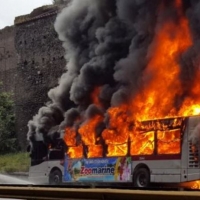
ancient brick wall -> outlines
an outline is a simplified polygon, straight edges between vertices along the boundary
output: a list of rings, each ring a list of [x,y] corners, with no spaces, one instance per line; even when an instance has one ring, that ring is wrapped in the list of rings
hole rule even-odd
[[[16,116],[16,128],[18,132],[18,136],[20,140],[20,144],[22,148],[26,148],[25,144],[26,142],[27,124],[30,119],[37,113],[39,108],[45,104],[49,100],[47,94],[49,90],[57,85],[59,78],[64,71],[65,66],[66,62],[64,58],[64,49],[61,42],[60,42],[54,29],[54,23],[56,16],[54,13],[53,15],[42,18],[25,23],[16,25],[15,30],[15,45],[16,51],[18,55],[18,63],[16,67],[17,75],[17,87],[15,88]]]
[[[7,27],[1,30],[0,31],[0,80],[3,84],[3,87],[4,91],[14,92],[15,88],[16,72],[17,54],[15,48],[14,40],[15,34],[15,30],[14,26],[10,26],[12,27]]]
[[[26,22],[16,24],[15,26],[7,27],[1,30],[0,31],[0,81],[3,82],[3,87],[4,91],[12,92],[14,93],[16,124],[16,130],[21,148],[25,151],[27,144],[26,136],[28,129],[27,124],[37,112],[39,108],[49,101],[47,94],[49,90],[57,85],[59,77],[61,76],[64,71],[66,63],[64,56],[64,49],[61,42],[60,42],[54,29],[54,22],[56,17],[56,13],[51,13],[50,15],[46,15]]]

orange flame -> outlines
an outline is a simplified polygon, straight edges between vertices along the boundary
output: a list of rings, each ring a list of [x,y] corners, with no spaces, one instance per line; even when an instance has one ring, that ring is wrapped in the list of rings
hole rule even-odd
[[[67,146],[76,146],[76,132],[73,128],[69,127],[68,126],[65,130],[64,138],[63,138]]]
[[[192,44],[190,33],[188,26],[188,22],[186,18],[180,15],[179,24],[172,21],[165,22],[159,30],[153,41],[153,45],[149,49],[150,54],[148,55],[150,60],[144,72],[144,79],[145,87],[134,97],[128,105],[123,105],[109,109],[108,112],[110,119],[108,129],[104,130],[102,135],[107,144],[113,145],[127,142],[130,136],[131,142],[131,155],[146,154],[153,154],[154,145],[154,136],[153,132],[148,132],[144,134],[136,131],[131,131],[131,121],[141,121],[149,119],[161,118],[175,116],[178,114],[174,107],[174,100],[176,96],[182,94],[181,83],[179,79],[180,71],[180,67],[178,61],[179,56],[187,50]],[[160,131],[158,134],[158,153],[180,153],[180,137],[174,142],[169,142],[167,137],[175,137],[177,131],[171,132]],[[177,9],[181,9],[181,1],[177,0],[175,3]],[[197,106],[192,110],[198,111]],[[181,10],[177,14],[182,15]],[[112,155],[110,151],[108,155]],[[113,156],[115,154],[113,150]]]
[[[180,111],[179,110],[179,115],[183,115],[185,116],[192,115],[196,115],[200,114],[200,84],[199,79],[200,81],[200,72],[199,70],[196,74],[196,75],[193,82],[193,87],[191,88],[190,95],[191,97],[186,98]]]
[[[192,182],[191,190],[192,189],[200,189],[200,181],[196,181]]]
[[[88,120],[82,125],[81,126],[78,131],[80,133],[82,140],[85,145],[94,145],[96,142],[96,130],[95,130],[98,124],[103,120],[102,116],[98,115],[97,115],[92,118]]]
[[[111,145],[113,144],[108,145],[108,152],[107,156],[109,157],[114,156],[126,156],[128,151],[128,147],[126,143],[125,144],[115,145]]]
[[[176,8],[180,9],[182,5],[182,1],[180,0],[175,0],[175,4]]]
[[[88,158],[93,158],[96,157],[94,158],[102,157],[103,153],[103,149],[102,145],[92,145],[88,146]]]
[[[81,145],[74,147],[69,147],[68,152],[67,150],[67,155],[71,158],[82,158],[83,156],[83,146]]]
[[[91,97],[92,103],[99,107],[101,107],[101,103],[99,99],[100,89],[102,88],[98,87],[95,87],[92,93],[91,92]]]
[[[181,187],[195,190],[199,190],[200,188],[200,180],[196,181],[187,182],[180,184]]]
[[[120,155],[126,155],[127,153],[127,147],[125,149],[124,146],[127,146],[127,143],[129,136],[129,127],[124,125],[126,123],[128,123],[128,119],[125,111],[119,107],[113,107],[108,110],[108,113],[110,117],[109,125],[110,125],[109,129],[105,129],[102,133],[102,136],[108,146],[108,156],[115,156],[116,154],[116,152],[120,152]],[[116,145],[116,147],[113,146]]]
[[[80,133],[81,137],[82,140],[84,144],[88,146],[88,157],[91,157],[95,155],[98,157],[102,157],[102,147],[99,146],[101,145],[95,145],[96,141],[97,141],[96,134],[96,130],[97,126],[103,119],[103,117],[99,115],[97,115],[87,121],[79,128],[78,132]]]
[[[154,150],[154,133],[153,131],[144,133],[139,132],[135,131],[130,135],[131,141],[131,145],[130,154],[133,155],[148,155],[153,154]]]
[[[180,129],[175,129],[177,130],[163,131],[158,131],[157,135],[158,145],[158,154],[169,154],[173,153],[176,154],[180,153],[180,142],[181,136]]]
[[[177,10],[177,15],[178,21],[175,22],[170,19],[156,27],[156,34],[151,45],[148,50],[149,53],[147,57],[149,61],[143,73],[143,86],[135,96],[132,96],[127,104],[123,104],[116,107],[112,107],[108,109],[107,113],[109,117],[109,123],[106,129],[101,133],[107,147],[107,156],[124,156],[130,151],[131,155],[153,154],[155,150],[155,145],[158,154],[180,154],[180,127],[182,120],[174,120],[170,130],[166,125],[159,122],[145,125],[140,122],[150,119],[156,119],[200,114],[200,72],[197,72],[192,84],[193,86],[190,92],[190,97],[185,99],[180,108],[175,107],[177,97],[183,96],[183,86],[180,80],[181,68],[179,62],[180,57],[186,50],[192,46],[192,41],[189,30],[188,21],[182,13],[182,0],[175,0],[174,5]],[[103,147],[97,143],[96,132],[97,125],[104,120],[102,116],[97,115],[82,124],[78,131],[81,136],[82,144],[86,145],[88,150],[87,157],[101,157],[103,153]],[[101,108],[102,106],[99,100],[100,87],[96,87],[91,94],[90,98],[93,104]],[[69,148],[70,157],[83,156],[83,146]],[[73,130],[66,129],[66,144],[73,146],[76,142],[71,138],[76,135]],[[81,153],[77,155],[74,151],[80,151]]]
[[[145,120],[155,118],[160,118],[172,116],[177,114],[174,108],[174,100],[177,95],[181,95],[182,91],[179,77],[180,73],[180,67],[178,61],[179,56],[184,52],[192,45],[192,41],[190,36],[190,32],[188,26],[188,21],[182,16],[178,25],[172,21],[167,22],[162,26],[157,34],[154,39],[153,46],[148,50],[152,52],[150,56],[150,61],[144,73],[146,76],[144,80],[145,84],[145,87],[142,92],[138,93],[136,97],[132,101],[131,105],[132,111],[136,111],[136,120]]]

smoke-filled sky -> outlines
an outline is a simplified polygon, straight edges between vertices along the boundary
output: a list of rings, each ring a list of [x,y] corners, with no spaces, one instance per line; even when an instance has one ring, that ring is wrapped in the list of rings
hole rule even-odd
[[[52,0],[0,0],[0,29],[4,28],[5,26],[9,26],[14,24],[14,20],[16,16],[18,16],[28,14],[34,9],[41,6],[46,5],[52,4]]]
[[[176,116],[186,116],[199,114],[200,108],[200,55],[200,1],[190,0],[79,0],[73,0],[69,6],[58,15],[55,24],[55,29],[66,51],[66,72],[60,78],[58,87],[51,89],[48,94],[51,101],[48,105],[40,109],[38,113],[29,124],[28,138],[32,139],[43,134],[44,139],[51,131],[52,127],[59,125],[61,131],[67,127],[73,128],[80,134],[82,127],[97,116],[105,124],[101,128],[117,134],[122,134],[124,129],[127,134],[132,125],[130,121],[162,118]],[[108,137],[101,131],[97,131],[94,126],[95,134],[102,133],[102,137]]]

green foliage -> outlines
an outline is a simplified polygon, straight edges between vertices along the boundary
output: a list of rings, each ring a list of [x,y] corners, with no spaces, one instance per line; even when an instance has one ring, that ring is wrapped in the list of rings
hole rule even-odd
[[[4,92],[0,92],[0,154],[4,154],[10,152],[14,152],[18,150],[18,148],[15,130],[15,126],[14,107],[14,103],[12,99],[12,94],[10,93]],[[0,84],[0,88],[2,85],[3,84]]]
[[[30,163],[30,158],[28,153],[20,152],[16,153],[12,153],[3,155],[0,155],[0,173],[4,173],[19,172],[28,172]]]

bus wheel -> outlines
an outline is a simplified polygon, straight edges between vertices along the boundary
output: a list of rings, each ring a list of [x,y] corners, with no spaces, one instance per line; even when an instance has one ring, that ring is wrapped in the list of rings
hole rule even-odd
[[[55,170],[51,172],[49,178],[49,184],[52,185],[60,185],[62,182],[62,172],[61,174],[60,170]]]
[[[150,175],[148,169],[144,168],[139,168],[134,174],[133,179],[134,187],[138,187],[143,188],[148,187],[150,182]]]

